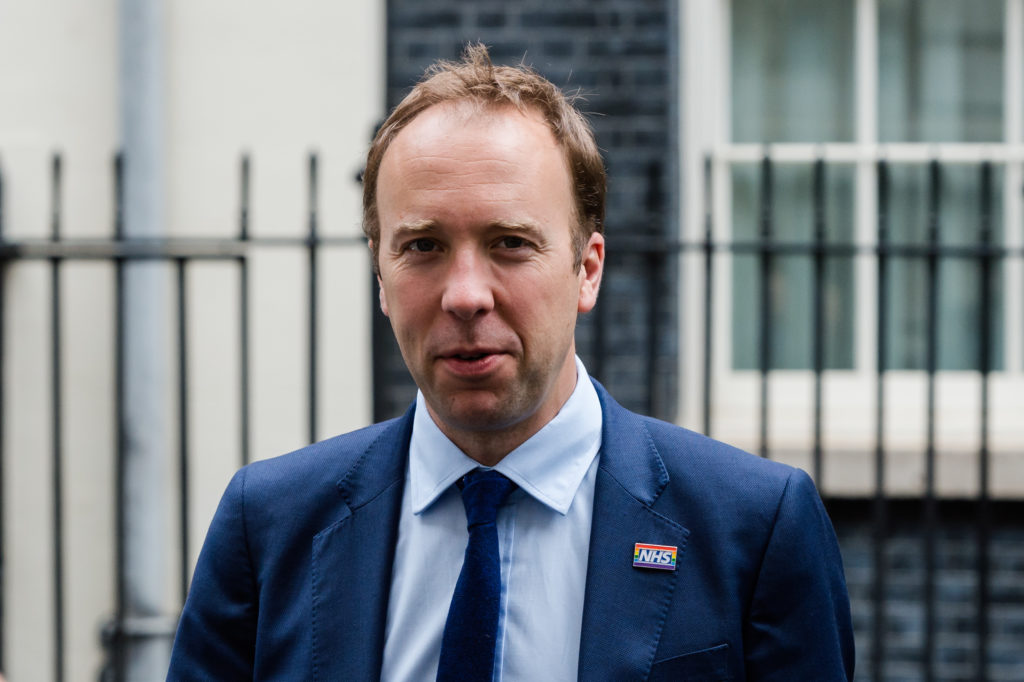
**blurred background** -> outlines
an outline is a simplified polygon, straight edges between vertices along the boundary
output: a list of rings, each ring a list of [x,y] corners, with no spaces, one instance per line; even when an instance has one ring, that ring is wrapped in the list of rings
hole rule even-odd
[[[804,468],[814,476],[840,537],[853,606],[859,680],[1023,680],[1024,658],[1024,0],[491,0],[261,1],[37,0],[0,4],[0,667],[10,680],[161,679],[191,569],[222,490],[238,466],[403,412],[415,393],[385,319],[380,315],[360,219],[360,170],[374,128],[435,59],[456,58],[468,40],[487,43],[495,63],[526,62],[566,90],[581,93],[609,169],[608,262],[599,305],[578,327],[578,349],[590,371],[625,405]]]

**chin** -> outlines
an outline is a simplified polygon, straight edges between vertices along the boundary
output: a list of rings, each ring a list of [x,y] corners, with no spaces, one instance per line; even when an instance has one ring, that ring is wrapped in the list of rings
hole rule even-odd
[[[487,409],[482,408],[468,408],[454,410],[445,415],[445,421],[459,430],[481,432],[501,430],[515,424],[521,420],[501,409]]]
[[[465,431],[495,431],[508,428],[524,420],[528,415],[526,410],[517,409],[511,404],[509,399],[491,395],[485,398],[478,396],[463,400],[456,398],[449,402],[449,408],[443,415],[444,421],[453,427]]]

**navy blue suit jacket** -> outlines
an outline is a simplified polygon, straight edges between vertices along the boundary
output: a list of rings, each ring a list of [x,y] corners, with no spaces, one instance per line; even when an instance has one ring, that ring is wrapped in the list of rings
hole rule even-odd
[[[579,664],[579,680],[762,680],[826,682],[853,678],[853,646],[848,599],[835,535],[811,480],[802,471],[750,455],[692,432],[624,410],[598,385],[604,416],[603,439],[596,485]],[[237,472],[223,496],[201,553],[176,635],[169,680],[374,680],[380,677],[387,605],[412,419],[411,411],[403,417],[321,442],[285,456],[252,464]],[[676,571],[633,568],[633,548],[636,542],[678,546]]]

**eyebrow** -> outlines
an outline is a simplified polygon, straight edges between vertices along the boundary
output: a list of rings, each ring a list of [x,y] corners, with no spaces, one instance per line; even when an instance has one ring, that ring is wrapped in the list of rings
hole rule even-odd
[[[423,220],[401,223],[395,226],[394,232],[391,237],[391,242],[394,243],[403,239],[411,235],[419,234],[428,232],[434,229],[437,225],[436,221],[427,219]]]
[[[490,227],[513,232],[523,233],[527,235],[534,241],[540,243],[546,242],[547,238],[539,227],[533,223],[497,221],[498,222],[492,223]]]
[[[488,229],[522,233],[528,236],[535,241],[541,242],[548,241],[542,230],[536,225],[530,222],[508,221],[494,221],[487,226]],[[392,242],[404,239],[413,235],[428,233],[438,228],[437,221],[430,219],[416,220],[397,224],[392,235]]]
[[[400,223],[395,226],[395,232],[419,232],[431,229],[437,225],[436,221],[429,219],[420,220]]]

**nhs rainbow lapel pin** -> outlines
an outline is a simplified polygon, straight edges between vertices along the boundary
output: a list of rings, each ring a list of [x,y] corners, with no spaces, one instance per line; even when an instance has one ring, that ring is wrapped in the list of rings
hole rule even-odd
[[[633,567],[638,568],[645,568],[674,571],[676,567],[677,547],[642,543],[636,543],[634,548]]]

